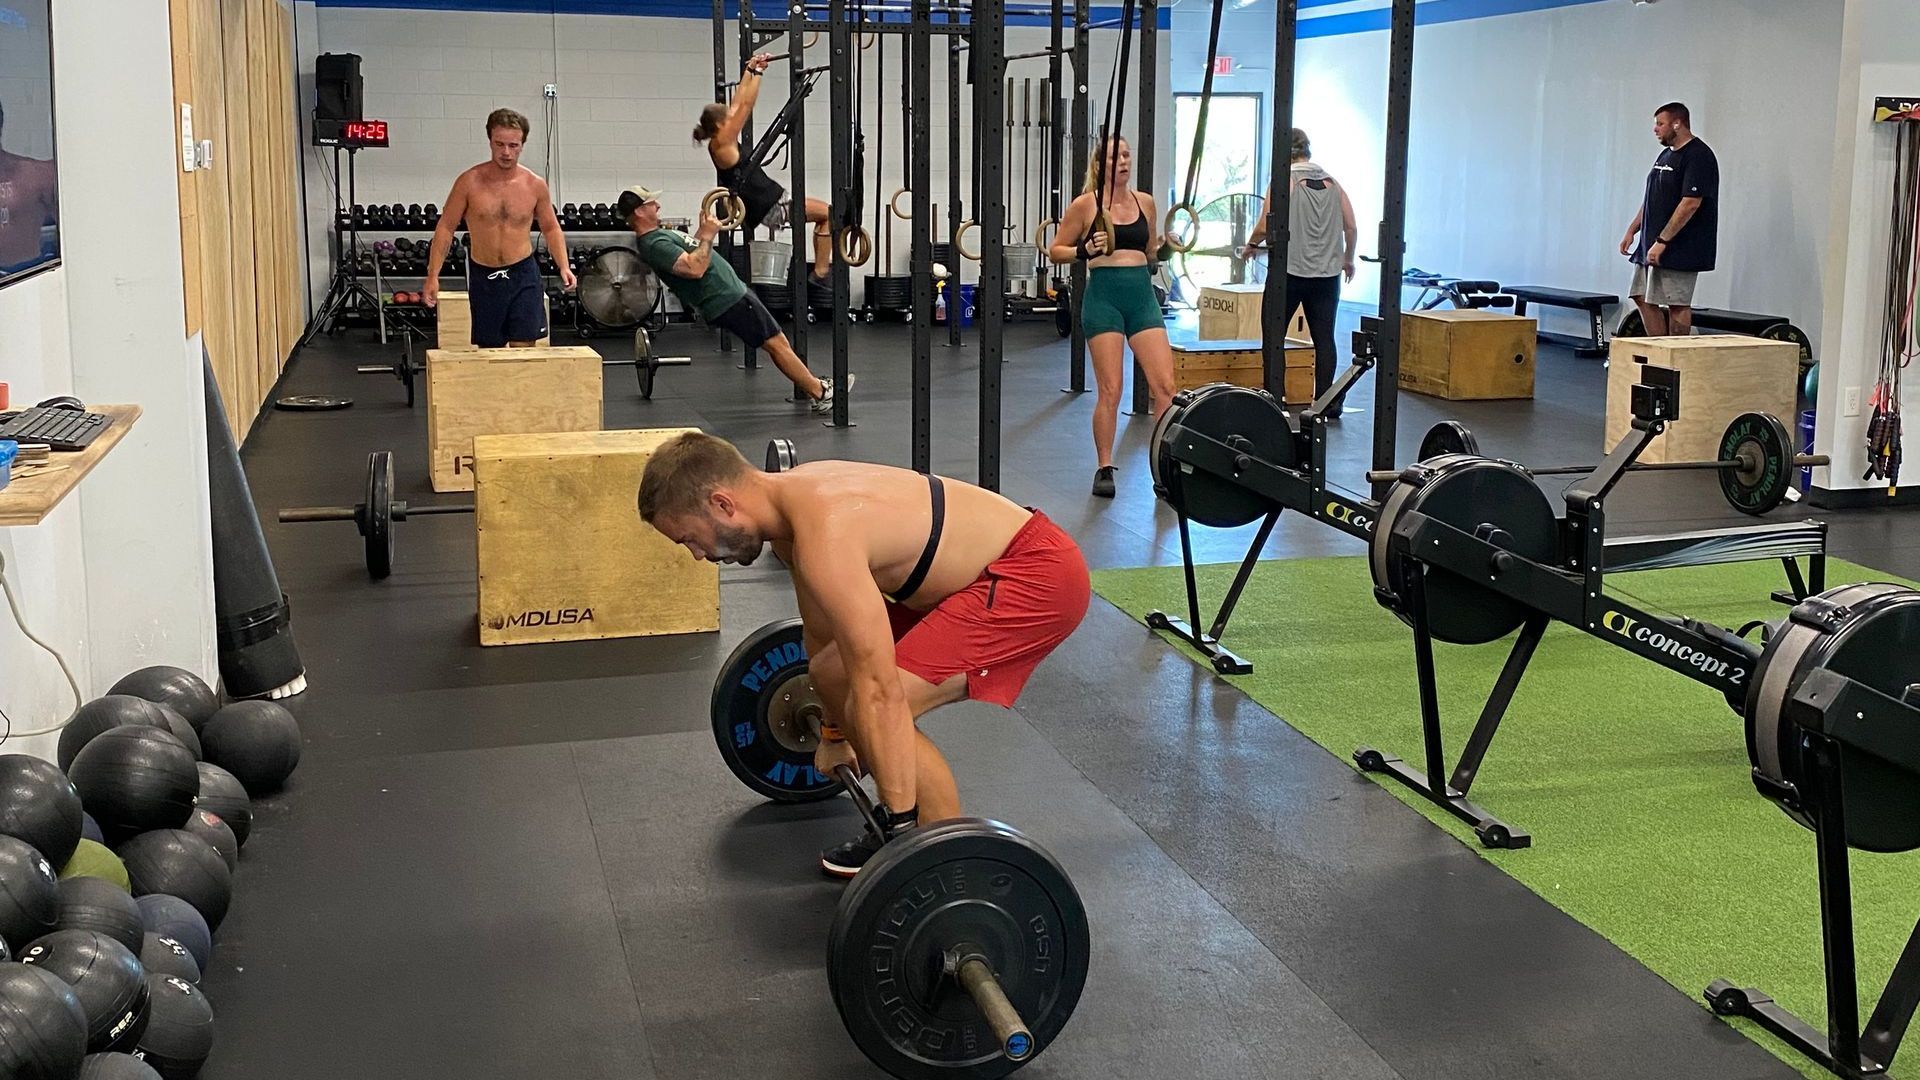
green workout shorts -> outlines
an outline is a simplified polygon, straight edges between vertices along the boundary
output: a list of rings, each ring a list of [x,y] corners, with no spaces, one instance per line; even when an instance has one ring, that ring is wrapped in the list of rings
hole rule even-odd
[[[1081,332],[1089,339],[1102,333],[1120,333],[1129,338],[1141,331],[1164,328],[1164,319],[1146,265],[1097,267],[1090,269],[1080,313]]]

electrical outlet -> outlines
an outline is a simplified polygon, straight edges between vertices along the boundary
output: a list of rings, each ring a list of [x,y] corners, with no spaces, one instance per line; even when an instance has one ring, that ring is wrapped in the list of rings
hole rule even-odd
[[[1849,417],[1859,416],[1861,409],[1861,388],[1857,386],[1846,387],[1844,396],[1843,415]]]
[[[552,99],[557,98],[557,84],[546,84],[544,87],[544,96],[548,99]]]

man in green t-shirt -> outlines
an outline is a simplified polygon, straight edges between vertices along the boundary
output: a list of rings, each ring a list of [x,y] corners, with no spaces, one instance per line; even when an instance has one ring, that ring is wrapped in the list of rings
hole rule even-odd
[[[706,323],[739,337],[748,349],[763,348],[776,366],[811,403],[814,412],[830,412],[835,390],[832,379],[816,378],[795,353],[773,316],[724,259],[713,258],[712,243],[721,228],[719,221],[704,215],[693,241],[678,232],[660,227],[659,191],[635,185],[620,194],[615,212],[637,233],[637,253],[686,308],[697,313]],[[855,379],[849,374],[847,387],[850,391]]]

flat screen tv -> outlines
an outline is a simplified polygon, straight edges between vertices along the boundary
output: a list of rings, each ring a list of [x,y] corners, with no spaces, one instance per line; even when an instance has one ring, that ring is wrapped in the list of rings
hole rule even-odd
[[[61,257],[53,101],[50,0],[0,0],[0,288],[58,264]]]

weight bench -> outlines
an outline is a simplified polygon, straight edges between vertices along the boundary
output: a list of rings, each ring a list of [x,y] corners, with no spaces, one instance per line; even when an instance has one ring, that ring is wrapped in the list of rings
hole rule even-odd
[[[1587,311],[1591,327],[1590,337],[1583,339],[1567,335],[1544,332],[1537,334],[1540,339],[1572,346],[1575,356],[1584,358],[1605,357],[1608,353],[1608,342],[1604,318],[1606,308],[1620,302],[1619,296],[1529,285],[1507,287],[1504,291],[1515,298],[1514,315],[1525,316],[1527,303]]]

